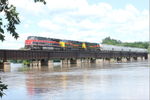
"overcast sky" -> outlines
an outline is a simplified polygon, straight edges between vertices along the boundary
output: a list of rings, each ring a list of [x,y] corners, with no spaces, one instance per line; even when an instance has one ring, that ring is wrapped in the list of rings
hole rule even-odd
[[[84,41],[95,42],[101,42],[104,38],[109,36],[112,38],[120,40],[124,42],[144,41],[148,41],[149,39],[149,0],[47,0],[46,6],[41,3],[34,3],[33,0],[9,0],[9,3],[14,5],[17,7],[17,11],[20,13],[19,16],[21,21],[20,25],[17,25],[17,31],[21,37],[17,40],[13,39],[10,34],[6,34],[6,41],[0,43],[0,49],[18,49],[24,46],[24,42],[28,36],[39,36],[55,38],[64,39]]]

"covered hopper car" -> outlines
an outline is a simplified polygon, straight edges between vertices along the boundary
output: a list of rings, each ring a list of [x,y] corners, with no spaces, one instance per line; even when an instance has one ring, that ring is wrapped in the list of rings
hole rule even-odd
[[[147,49],[139,48],[127,47],[121,46],[109,45],[105,44],[101,44],[100,48],[101,46],[101,51],[120,51],[124,52],[122,51],[127,52],[148,52],[148,50]]]

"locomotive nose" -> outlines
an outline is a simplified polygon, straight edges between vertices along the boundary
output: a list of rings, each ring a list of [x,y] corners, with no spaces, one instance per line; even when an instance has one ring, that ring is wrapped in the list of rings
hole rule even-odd
[[[25,45],[30,45],[31,43],[31,41],[29,40],[25,40]]]

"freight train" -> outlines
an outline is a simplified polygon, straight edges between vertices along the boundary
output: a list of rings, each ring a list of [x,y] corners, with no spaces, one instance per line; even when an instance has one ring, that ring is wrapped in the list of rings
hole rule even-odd
[[[25,47],[26,49],[35,50],[78,50],[95,51],[119,51],[136,52],[147,52],[147,49],[137,48],[128,47],[118,46],[110,45],[95,43],[85,42],[79,41],[69,40],[59,39],[51,38],[43,37],[33,36],[29,36],[25,42]]]
[[[100,45],[97,43],[84,42],[78,41],[68,40],[56,39],[52,38],[40,37],[34,36],[30,36],[26,39],[28,40],[25,40],[25,47],[26,49],[37,50],[89,50],[93,51],[100,50]]]

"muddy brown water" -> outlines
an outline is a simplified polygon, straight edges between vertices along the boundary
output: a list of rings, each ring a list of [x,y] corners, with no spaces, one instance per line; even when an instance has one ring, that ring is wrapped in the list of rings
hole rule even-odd
[[[27,70],[20,70],[20,69],[25,66],[21,64],[11,64],[11,72],[0,72],[0,76],[2,77],[2,81],[6,84],[8,85],[8,89],[4,92],[7,94],[0,99],[1,100],[149,100],[149,90],[150,68],[148,62],[149,61],[140,61],[138,62],[117,63],[97,64],[84,64],[86,63],[79,65],[61,66],[61,64],[57,63],[54,64],[54,68],[49,68],[51,67],[44,66],[40,68],[35,67],[27,68]]]

